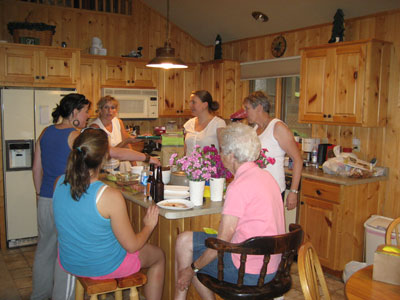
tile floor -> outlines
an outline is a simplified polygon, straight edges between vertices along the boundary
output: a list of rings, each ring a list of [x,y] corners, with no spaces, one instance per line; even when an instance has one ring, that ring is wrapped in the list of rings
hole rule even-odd
[[[32,269],[34,254],[36,247],[34,246],[12,249],[0,250],[0,300],[24,300],[29,298],[32,288]],[[345,299],[344,292],[344,285],[342,281],[335,277],[329,274],[325,274],[325,276],[332,300],[340,300]],[[293,264],[292,271],[293,287],[284,297],[285,300],[300,300],[304,299],[301,289],[297,268],[297,264]],[[124,294],[124,299],[128,299],[128,294]]]

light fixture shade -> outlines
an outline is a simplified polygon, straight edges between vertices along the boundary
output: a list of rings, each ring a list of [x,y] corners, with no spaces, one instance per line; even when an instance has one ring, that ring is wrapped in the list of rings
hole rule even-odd
[[[156,49],[156,57],[149,62],[146,66],[148,67],[159,68],[167,69],[182,68],[188,68],[188,67],[180,58],[176,57],[175,56],[175,49],[170,47],[170,43],[166,42],[165,43],[164,47]]]

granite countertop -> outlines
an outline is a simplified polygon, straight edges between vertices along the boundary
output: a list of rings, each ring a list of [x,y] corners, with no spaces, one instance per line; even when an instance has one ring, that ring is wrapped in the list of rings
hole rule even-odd
[[[206,215],[214,214],[218,214],[222,212],[223,202],[215,202],[210,200],[210,198],[205,198],[205,203],[201,206],[186,210],[174,210],[159,208],[159,214],[167,219],[176,219],[192,217]],[[101,178],[103,182],[112,187],[119,189],[123,193],[124,198],[135,203],[145,208],[149,207],[151,205],[155,203],[152,201],[146,200],[145,196],[141,193],[133,193],[127,189],[119,186],[114,182]]]
[[[370,183],[378,181],[387,180],[388,178],[388,170],[384,170],[386,175],[382,176],[373,177],[367,178],[352,178],[326,174],[321,170],[314,167],[303,167],[302,174],[302,178],[306,178],[316,180],[337,184],[349,186],[351,185],[362,184]],[[292,170],[285,167],[285,174],[292,175]]]

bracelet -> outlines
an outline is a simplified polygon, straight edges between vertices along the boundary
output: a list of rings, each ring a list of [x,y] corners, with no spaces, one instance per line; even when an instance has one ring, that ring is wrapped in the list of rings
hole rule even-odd
[[[291,189],[288,191],[293,193],[298,194],[299,191],[294,189]]]
[[[145,158],[144,162],[147,163],[149,162],[151,157],[150,156],[149,154],[145,153],[143,154],[145,154]]]

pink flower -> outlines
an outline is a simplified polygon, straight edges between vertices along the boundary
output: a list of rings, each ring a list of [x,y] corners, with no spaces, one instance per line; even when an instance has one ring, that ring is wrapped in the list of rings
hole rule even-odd
[[[255,162],[260,168],[266,168],[268,164],[275,164],[275,158],[268,157],[265,153],[269,151],[265,148],[262,148],[259,156]]]

